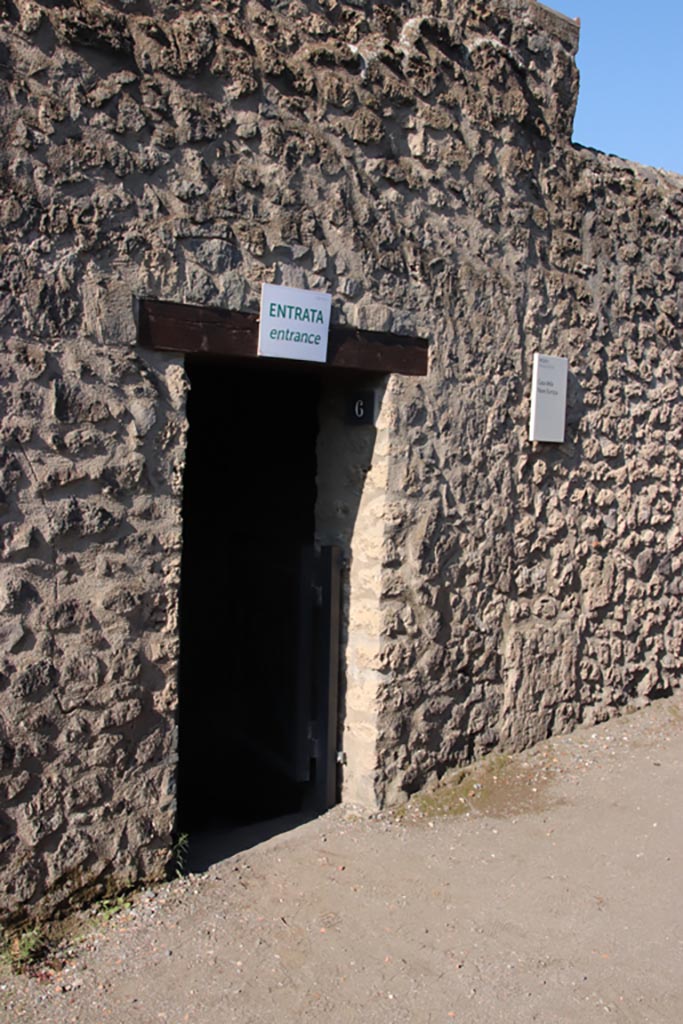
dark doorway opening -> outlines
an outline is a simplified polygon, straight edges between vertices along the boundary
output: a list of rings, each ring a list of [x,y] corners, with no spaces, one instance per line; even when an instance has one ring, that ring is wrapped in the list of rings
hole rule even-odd
[[[189,429],[185,475],[180,628],[181,641],[178,827],[181,832],[233,828],[314,808],[315,767],[309,721],[314,708],[312,633],[316,628],[311,607],[316,589],[310,580],[313,552],[319,378],[315,372],[265,366],[188,359],[186,366],[191,385],[188,406]]]

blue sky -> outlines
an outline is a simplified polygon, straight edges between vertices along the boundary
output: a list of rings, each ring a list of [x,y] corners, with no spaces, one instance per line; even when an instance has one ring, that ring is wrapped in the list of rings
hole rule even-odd
[[[683,173],[683,0],[544,0],[548,5],[571,17],[581,19],[580,48],[576,59],[582,77],[574,132],[574,141],[642,163]]]

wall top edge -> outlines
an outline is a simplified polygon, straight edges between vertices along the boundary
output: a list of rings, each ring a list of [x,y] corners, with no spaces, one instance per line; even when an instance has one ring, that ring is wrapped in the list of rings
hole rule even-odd
[[[580,19],[571,17],[537,0],[533,0],[533,8],[532,13],[536,20],[542,23],[552,33],[559,36],[564,40],[572,44],[574,51],[578,50],[580,31]]]
[[[563,22],[573,26],[580,27],[580,18],[574,18],[560,11],[555,8],[541,2],[541,0],[535,0],[537,6]]]
[[[577,155],[584,160],[599,164],[616,172],[626,173],[654,184],[660,191],[669,194],[683,195],[683,174],[663,168],[644,164],[574,141],[572,148]]]

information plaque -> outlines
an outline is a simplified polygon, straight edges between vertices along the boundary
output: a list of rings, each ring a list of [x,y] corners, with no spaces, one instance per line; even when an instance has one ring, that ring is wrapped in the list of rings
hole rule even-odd
[[[568,369],[568,360],[563,357],[549,356],[535,353],[533,363],[530,426],[530,441],[563,442],[565,434],[567,381]]]

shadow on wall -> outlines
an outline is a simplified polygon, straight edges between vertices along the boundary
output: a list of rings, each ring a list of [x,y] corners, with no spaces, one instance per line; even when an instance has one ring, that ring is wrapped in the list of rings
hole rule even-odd
[[[360,787],[374,784],[370,775],[376,757],[374,729],[364,730],[368,710],[359,704],[359,672],[363,671],[356,663],[354,646],[366,628],[376,633],[376,610],[379,604],[381,576],[381,545],[384,528],[383,509],[387,486],[386,453],[378,442],[378,423],[389,378],[385,375],[337,373],[324,378],[321,397],[316,512],[316,541],[322,545],[338,545],[342,552],[342,580],[338,736],[338,750],[344,750],[343,762],[339,766],[339,797],[343,788],[349,799],[358,800]],[[367,417],[357,417],[359,401]],[[346,763],[347,752],[352,762]]]

